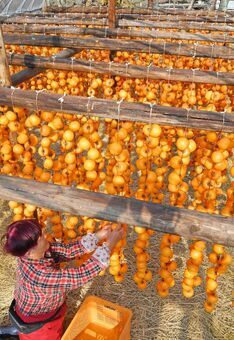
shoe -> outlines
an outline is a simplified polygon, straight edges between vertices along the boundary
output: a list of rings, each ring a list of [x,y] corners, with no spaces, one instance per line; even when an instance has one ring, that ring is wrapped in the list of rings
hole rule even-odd
[[[11,337],[18,338],[17,336],[19,332],[18,331],[16,328],[17,327],[11,326],[2,326],[4,327],[0,327],[0,339],[6,338],[4,339],[10,339]]]

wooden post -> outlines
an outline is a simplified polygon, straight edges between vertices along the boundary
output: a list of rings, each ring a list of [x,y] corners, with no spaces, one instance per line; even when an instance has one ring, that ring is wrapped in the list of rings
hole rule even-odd
[[[148,0],[148,8],[153,9],[154,4],[154,0]]]
[[[109,0],[108,9],[108,16],[109,28],[115,28],[116,26],[116,10],[115,5],[116,7],[116,1],[114,0]]]
[[[5,46],[4,42],[2,28],[0,24],[0,82],[2,86],[11,86],[11,79],[10,74],[9,67],[6,54]]]

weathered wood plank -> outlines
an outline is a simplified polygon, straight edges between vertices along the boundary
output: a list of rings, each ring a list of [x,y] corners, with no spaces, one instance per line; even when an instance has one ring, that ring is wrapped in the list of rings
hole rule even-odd
[[[189,29],[204,30],[230,32],[234,32],[234,27],[230,24],[210,23],[203,22],[185,21],[171,20],[159,21],[141,20],[123,19],[119,18],[118,21],[118,26],[121,27],[125,26],[132,27],[146,27],[169,28],[173,28],[189,30]],[[108,26],[108,19],[104,17],[102,18],[94,18],[96,17],[88,18],[71,18],[64,16],[65,17],[57,16],[50,17],[38,16],[33,17],[29,16],[23,16],[25,17],[18,16],[20,17],[14,17],[8,18],[3,21],[6,23],[19,23],[24,24],[28,23],[35,24],[45,24],[52,25],[50,24],[75,25],[87,25],[104,26]]]
[[[165,14],[178,15],[178,14],[186,16],[187,15],[199,15],[218,16],[216,15],[223,16],[228,16],[233,14],[233,10],[228,10],[224,12],[221,12],[214,10],[207,12],[207,10],[185,10],[173,8],[171,9],[156,8],[158,9],[150,9],[150,13],[152,13],[156,15],[161,14]],[[66,13],[78,13],[82,12],[83,13],[107,13],[107,6],[87,6],[89,7],[74,5],[70,7],[66,7]],[[140,14],[149,14],[149,9],[135,6],[132,8],[116,8],[117,13],[125,13],[129,14],[133,13]],[[45,8],[45,12],[53,12],[51,13],[60,12],[64,12],[64,8],[60,6],[48,6]],[[159,4],[161,0],[157,0]]]
[[[234,52],[233,48],[224,46],[217,46],[193,44],[162,42],[154,42],[151,40],[147,41],[143,40],[127,40],[104,38],[88,37],[84,38],[76,37],[49,36],[45,35],[34,35],[26,34],[22,35],[18,34],[4,34],[5,44],[37,46],[51,46],[71,48],[86,49],[121,51],[141,52],[163,54],[178,55],[182,55],[194,57],[205,57],[229,59],[234,59]]]
[[[109,63],[92,61],[91,65],[89,61],[76,59],[68,59],[56,57],[56,59],[52,59],[51,57],[43,57],[30,55],[12,54],[7,56],[11,65],[26,66],[30,68],[36,67],[65,70],[70,70],[82,72],[90,72],[90,64],[93,72],[101,74],[108,74],[121,76],[125,77],[142,78],[148,77],[148,79],[162,79],[188,82],[189,81],[201,83],[222,84],[234,85],[234,73],[225,72],[219,72],[219,73],[210,71],[179,69],[169,69],[152,66],[148,68],[145,66],[140,66],[131,64],[117,63],[111,62],[111,68]],[[12,81],[13,85],[17,85],[17,76],[13,74]]]
[[[168,28],[172,28],[184,30],[204,30],[215,31],[232,32],[234,31],[234,27],[230,25],[224,25],[211,23],[201,22],[182,22],[178,21],[178,22],[173,21],[167,22],[156,22],[148,20],[142,21],[130,20],[124,19],[120,19],[118,23],[119,27],[143,27]]]
[[[186,14],[178,14],[174,15],[161,13],[157,13],[151,12],[151,9],[148,9],[148,13],[140,14],[142,13],[123,13],[125,12],[120,13],[117,8],[116,13],[116,18],[121,19],[126,19],[133,20],[135,19],[145,21],[143,20],[158,21],[183,21],[196,22],[215,23],[213,24],[222,23],[226,24],[230,23],[234,23],[234,20],[232,16],[219,16],[218,14],[215,16],[210,16],[209,14],[203,15],[196,13],[192,15]],[[69,18],[74,19],[79,19],[81,18],[86,19],[95,18],[96,20],[100,19],[107,18],[109,13],[103,13],[99,12],[95,13],[90,12],[88,13],[78,12],[80,13],[69,13],[56,13],[56,17],[64,18],[65,19]],[[54,13],[41,13],[32,14],[33,17],[48,19],[54,16]],[[15,15],[14,18],[17,19],[22,17],[22,15]]]
[[[12,85],[15,86],[34,77],[39,74],[45,71],[45,68],[38,64],[36,68],[29,68],[30,66],[27,65],[27,63],[24,63],[25,66],[29,66],[28,67],[27,69],[23,70],[12,75],[11,79],[12,81]],[[56,58],[67,58],[72,56],[79,52],[79,50],[73,49],[66,49],[54,55],[53,60],[56,60]],[[11,65],[12,58],[14,58],[14,56],[12,53],[9,57],[9,61]]]
[[[234,32],[234,26],[229,24],[213,23],[186,21],[171,20],[170,22],[166,20],[165,21],[135,20],[123,19],[119,18],[117,25],[119,27],[141,27],[164,28],[171,28],[187,30],[194,30],[192,29],[201,30],[217,31],[230,32]],[[82,25],[108,26],[108,19],[104,17],[105,18],[94,18],[96,17],[88,18],[78,18],[60,17],[62,16],[54,17],[42,17],[38,16],[32,17],[14,17],[8,18],[3,21],[6,23],[20,23],[27,24],[25,23],[49,24],[53,24]]]
[[[2,28],[0,24],[0,85],[3,86],[11,86],[11,79],[10,74],[7,57],[6,55],[5,44],[4,42]]]
[[[171,125],[201,129],[209,130],[234,132],[234,113],[228,113],[194,110],[188,110],[180,108],[156,105],[153,106],[145,103],[130,103],[125,101],[120,104],[117,101],[100,99],[92,97],[67,96],[63,98],[63,103],[60,102],[61,95],[50,93],[41,92],[39,96],[35,91],[15,89],[13,98],[15,106],[24,107],[34,111],[37,99],[37,107],[41,110],[63,112],[74,114],[90,115],[102,118],[110,118],[122,120],[138,121],[148,123],[150,122],[165,125]],[[0,105],[11,105],[12,101],[12,90],[2,86],[0,89]]]
[[[46,183],[42,183],[32,180],[0,175],[0,198],[7,200],[13,200],[18,202],[34,204],[34,205],[68,213],[115,222],[125,223],[132,225],[142,226],[159,231],[164,233],[177,234],[189,239],[199,239],[224,244],[230,246],[234,246],[234,231],[233,227],[234,219],[215,215],[211,215],[185,209],[142,201],[131,198],[127,198],[99,193]]]
[[[154,29],[150,30],[146,30],[143,28],[139,30],[133,28],[129,29],[113,28],[114,29],[98,27],[94,28],[89,28],[70,26],[63,26],[35,24],[3,24],[3,33],[31,33],[54,34],[60,34],[83,35],[92,35],[98,37],[117,37],[140,38],[163,39],[193,40],[196,41],[207,41],[211,43],[215,42],[234,43],[234,36],[227,34],[204,34],[181,32],[175,32],[159,31]]]

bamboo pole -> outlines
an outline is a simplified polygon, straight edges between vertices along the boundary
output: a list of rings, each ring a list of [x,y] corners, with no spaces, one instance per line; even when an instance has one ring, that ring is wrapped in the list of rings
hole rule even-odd
[[[10,74],[9,67],[7,59],[5,47],[3,35],[2,28],[0,24],[0,82],[2,86],[11,86],[11,79]]]
[[[12,54],[7,56],[11,65],[24,66],[32,68],[39,67],[42,69],[50,69],[69,70],[81,72],[90,72],[90,66],[91,64],[92,72],[100,74],[108,74],[118,76],[143,79],[147,76],[148,79],[162,79],[174,81],[178,81],[200,83],[234,85],[234,73],[226,72],[217,72],[197,70],[173,69],[160,68],[153,66],[149,67],[130,64],[118,63],[112,62],[110,68],[110,64],[105,62],[98,62],[94,61],[90,64],[90,61],[75,59],[71,60],[71,59],[55,57],[57,58],[36,56],[30,55]],[[18,75],[17,73],[12,76],[12,81],[13,85],[19,85]]]
[[[143,38],[166,39],[170,39],[202,41],[206,41],[211,43],[216,42],[230,43],[234,43],[234,36],[227,34],[203,34],[183,32],[172,32],[153,30],[137,29],[105,28],[100,27],[96,28],[89,28],[70,26],[71,25],[63,26],[58,26],[54,25],[50,26],[46,26],[41,24],[28,24],[24,25],[20,24],[3,24],[3,33],[32,33],[53,34],[86,35],[90,35],[98,37],[114,37]]]
[[[180,235],[189,239],[199,239],[227,245],[234,246],[234,231],[233,227],[234,219],[170,206],[137,200],[133,198],[128,198],[100,193],[84,190],[75,189],[71,187],[55,185],[50,183],[43,183],[32,180],[8,176],[0,175],[0,198],[7,200],[13,200],[19,202],[31,204],[41,207],[46,207],[53,210],[104,220],[146,227],[160,232]]]
[[[85,49],[120,51],[125,51],[140,52],[175,55],[181,55],[193,57],[206,57],[211,58],[234,59],[234,51],[231,47],[221,46],[216,46],[193,44],[162,42],[154,42],[151,40],[147,41],[143,40],[129,40],[89,37],[84,38],[40,35],[30,35],[26,34],[22,35],[16,34],[5,34],[4,37],[6,43],[16,45],[43,46],[50,46]]]
[[[60,112],[65,112],[69,114],[81,114],[87,116],[94,116],[102,118],[110,118],[114,119],[135,121],[147,123],[151,122],[160,124],[209,130],[229,132],[233,132],[234,128],[234,113],[228,113],[197,110],[188,110],[179,108],[141,103],[132,103],[124,101],[121,105],[117,102],[112,100],[106,100],[93,97],[68,96],[64,97],[61,103],[61,95],[51,93],[39,92],[33,91],[16,89],[13,94],[14,105],[32,110],[36,107],[41,110]],[[0,87],[0,105],[11,105],[12,101],[12,90],[5,87]]]

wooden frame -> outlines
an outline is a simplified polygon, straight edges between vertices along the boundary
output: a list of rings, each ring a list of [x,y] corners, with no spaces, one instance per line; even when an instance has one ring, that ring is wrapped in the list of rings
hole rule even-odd
[[[167,233],[180,235],[190,239],[199,239],[224,244],[230,246],[234,246],[234,231],[233,227],[234,219],[185,209],[137,200],[133,198],[128,198],[83,190],[75,189],[70,187],[38,182],[32,180],[9,176],[0,175],[0,192],[3,199],[32,204],[42,207],[46,207],[53,210],[66,212],[77,215],[86,216],[102,220],[106,220],[140,226]]]
[[[90,216],[90,217],[142,226],[167,233],[177,234],[192,239],[201,239],[233,246],[234,242],[233,218],[205,214],[195,211],[141,201],[131,198],[127,198],[80,190],[68,187],[1,175],[0,180],[0,195],[4,199],[33,204],[74,214]],[[28,91],[0,87],[0,105],[12,105],[12,98],[14,105],[34,110],[35,106],[40,110],[46,110],[87,115],[92,115],[103,118],[157,123],[161,124],[229,132],[233,132],[234,126],[234,115],[229,113],[192,110],[139,103],[117,102],[109,100],[71,96],[63,96],[51,93]],[[151,53],[188,55],[190,56],[234,59],[234,53],[231,48],[216,46],[203,46],[195,45],[191,50],[191,44],[160,43],[129,40],[87,38],[79,39],[41,35],[13,35],[6,35],[6,43],[13,44],[69,47],[73,50],[62,51],[58,58],[57,67],[70,67],[67,59],[60,58],[76,54],[75,48],[83,48],[135,51]],[[175,18],[170,24],[171,28],[234,32],[234,27],[228,26],[193,23],[191,24],[185,21],[177,22]],[[22,71],[30,77],[45,69],[41,67],[40,62],[46,67],[51,67],[51,59],[33,57],[28,62],[25,56],[18,56],[12,55],[11,60],[29,66],[36,66],[36,69]],[[167,22],[148,21],[142,22],[131,20],[119,19],[118,24],[122,27],[151,27],[166,28]],[[126,65],[113,65],[112,74],[123,74],[125,67],[125,75],[143,77],[146,69],[132,64],[126,71]],[[30,19],[20,17],[6,20],[6,22],[26,22],[52,23],[57,24],[56,20],[35,17]],[[179,80],[191,74],[191,70],[170,70],[170,80]],[[70,25],[77,24],[86,25],[93,24],[91,20],[79,20],[60,17],[60,22]],[[166,70],[152,67],[152,77],[165,77]],[[75,60],[72,67],[87,71],[88,63]],[[95,62],[96,72],[106,72],[107,64]],[[111,27],[115,26],[115,16],[109,11],[109,22]],[[193,80],[197,81],[203,76],[202,71],[196,74],[192,71]],[[225,83],[233,82],[233,75],[223,75]],[[108,20],[95,20],[95,24],[106,25]],[[108,30],[109,37],[114,31],[118,38],[118,31]],[[206,72],[212,82],[214,74]],[[25,75],[21,74],[20,82],[25,80]],[[20,73],[11,78],[19,77]],[[220,16],[221,20],[228,20]],[[181,71],[186,71],[183,75]],[[63,102],[59,100],[63,97]]]

